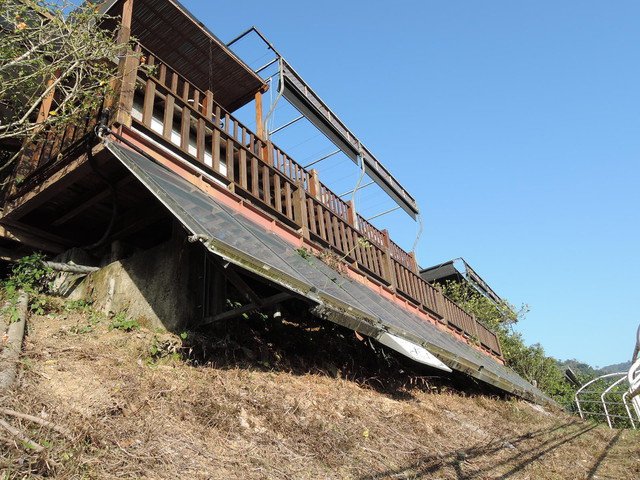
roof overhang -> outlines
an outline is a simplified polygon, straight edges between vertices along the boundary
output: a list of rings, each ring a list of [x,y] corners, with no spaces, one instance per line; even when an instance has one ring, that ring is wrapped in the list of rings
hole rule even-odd
[[[265,82],[204,25],[199,21],[181,4],[175,0],[133,0],[133,11],[131,33],[142,45],[200,89],[204,91],[211,90],[217,102],[230,111],[238,109],[253,99],[256,92],[267,89]],[[121,16],[123,0],[108,0],[100,5],[100,12],[114,16]]]

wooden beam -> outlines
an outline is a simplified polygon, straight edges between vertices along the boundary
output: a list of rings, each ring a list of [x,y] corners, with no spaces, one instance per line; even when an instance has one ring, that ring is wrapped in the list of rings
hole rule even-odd
[[[89,173],[90,171],[87,161],[87,156],[84,154],[52,175],[43,182],[19,197],[6,204],[2,218],[18,219],[62,192],[68,185],[77,181]],[[94,157],[104,150],[104,145],[101,142],[92,149]]]
[[[64,224],[100,202],[110,197],[112,193],[111,189],[108,188],[78,203],[80,204],[51,223],[51,226],[56,227]],[[117,182],[115,186],[116,190],[125,186],[133,181],[135,177],[129,175]]]
[[[168,212],[163,206],[155,205],[150,208],[141,211],[141,209],[136,207],[132,209],[118,219],[118,225],[124,225],[110,236],[110,240],[116,240],[124,238],[133,234],[155,223],[165,217],[169,216]]]
[[[203,323],[199,325],[199,327],[207,325],[218,321],[230,319],[240,316],[245,313],[247,313],[257,309],[275,304],[293,297],[289,292],[281,292],[274,295],[260,300],[260,305],[252,303],[209,317],[205,317]]]
[[[62,238],[39,229],[35,227],[29,226],[22,224],[14,223],[3,220],[0,226],[0,237],[9,239],[15,241],[32,248],[53,253],[60,253],[66,250],[71,246],[70,242]]]
[[[238,290],[246,299],[255,304],[261,305],[261,299],[250,287],[238,274],[235,270],[233,266],[230,265],[225,268],[220,261],[216,259],[215,263],[220,267],[224,275]]]

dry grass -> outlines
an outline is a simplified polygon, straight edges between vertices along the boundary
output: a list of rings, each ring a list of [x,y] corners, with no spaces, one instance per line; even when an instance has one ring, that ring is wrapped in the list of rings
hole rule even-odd
[[[417,388],[409,385],[422,376],[394,373],[395,377],[370,380],[348,359],[331,350],[324,352],[314,336],[323,334],[316,328],[283,327],[259,337],[242,324],[234,337],[218,337],[218,343],[199,339],[191,356],[204,362],[186,362],[174,355],[151,359],[152,345],[167,353],[167,346],[179,344],[178,338],[141,329],[128,332],[109,330],[105,319],[88,331],[85,313],[62,313],[31,318],[23,361],[20,387],[3,399],[4,406],[43,417],[70,429],[76,438],[73,442],[43,427],[16,419],[9,420],[47,448],[41,455],[30,452],[5,438],[0,446],[0,468],[5,478],[164,478],[259,479],[350,478],[355,479],[410,478],[477,479],[510,478],[553,479],[640,478],[640,436],[628,431],[614,432],[563,414],[540,411],[525,402],[486,396],[454,393],[442,383],[426,378]],[[330,355],[332,364],[311,362]],[[315,340],[316,348],[303,354]],[[305,337],[293,343],[294,335]]]

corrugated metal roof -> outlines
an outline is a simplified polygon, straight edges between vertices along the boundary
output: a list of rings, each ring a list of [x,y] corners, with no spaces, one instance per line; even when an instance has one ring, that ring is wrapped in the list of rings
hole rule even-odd
[[[450,367],[509,392],[540,403],[554,403],[546,395],[516,374],[493,359],[384,297],[370,288],[336,271],[314,256],[301,256],[293,245],[200,190],[173,172],[121,144],[108,141],[107,147],[176,217],[191,233],[201,240],[210,251],[228,261],[308,298],[316,304],[315,313],[329,320],[376,338],[385,331],[422,346]]]

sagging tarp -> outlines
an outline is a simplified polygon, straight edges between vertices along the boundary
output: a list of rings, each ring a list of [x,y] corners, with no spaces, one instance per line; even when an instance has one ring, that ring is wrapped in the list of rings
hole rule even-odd
[[[295,246],[207,194],[165,167],[121,144],[106,140],[106,146],[122,163],[184,226],[196,238],[200,239],[209,251],[229,262],[307,298],[316,305],[312,310],[316,315],[369,336],[415,360],[437,368],[457,370],[503,390],[539,403],[554,403],[545,394],[512,371],[488,356],[379,294],[370,288],[338,272],[312,255],[301,256]]]

